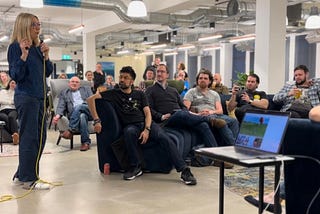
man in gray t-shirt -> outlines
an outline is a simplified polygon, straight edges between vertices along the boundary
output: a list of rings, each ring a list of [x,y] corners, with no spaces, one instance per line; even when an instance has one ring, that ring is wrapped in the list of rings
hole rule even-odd
[[[201,70],[198,74],[196,78],[196,87],[189,90],[186,94],[184,98],[184,103],[187,108],[194,113],[199,115],[222,119],[226,121],[227,126],[223,127],[218,130],[226,144],[229,145],[233,145],[239,130],[239,124],[237,120],[228,116],[223,114],[223,111],[220,97],[218,93],[210,89],[213,81],[213,77],[210,71],[206,70]]]

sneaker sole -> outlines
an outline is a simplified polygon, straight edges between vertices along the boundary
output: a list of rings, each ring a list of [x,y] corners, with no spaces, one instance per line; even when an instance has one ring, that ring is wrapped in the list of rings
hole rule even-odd
[[[182,178],[181,180],[182,182],[187,185],[196,185],[197,183],[198,182],[188,181],[184,181]]]
[[[124,180],[132,180],[136,178],[137,177],[141,176],[143,173],[141,170],[139,173],[133,176],[128,178],[124,178]]]

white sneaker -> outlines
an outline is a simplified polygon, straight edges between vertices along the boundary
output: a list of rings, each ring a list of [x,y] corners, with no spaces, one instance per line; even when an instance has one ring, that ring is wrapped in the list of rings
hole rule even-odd
[[[13,179],[13,184],[17,186],[24,185],[24,182],[20,181],[19,178],[15,177]]]
[[[39,182],[25,182],[23,188],[28,190],[32,189],[33,190],[49,190],[50,188],[50,184]]]

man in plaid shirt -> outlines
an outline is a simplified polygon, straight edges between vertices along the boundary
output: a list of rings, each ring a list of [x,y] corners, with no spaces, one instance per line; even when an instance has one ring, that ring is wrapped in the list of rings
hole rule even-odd
[[[308,114],[311,108],[320,104],[320,83],[319,79],[309,80],[309,72],[308,68],[304,65],[298,65],[294,70],[294,81],[288,81],[280,91],[273,97],[273,101],[283,105],[280,111],[285,112],[291,112],[291,117],[298,118],[308,118]]]

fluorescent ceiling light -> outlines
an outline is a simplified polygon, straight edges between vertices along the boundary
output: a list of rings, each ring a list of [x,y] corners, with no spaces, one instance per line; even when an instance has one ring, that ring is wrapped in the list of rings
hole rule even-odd
[[[129,50],[125,50],[121,51],[118,51],[117,54],[126,54],[130,52]]]
[[[219,46],[211,46],[213,47],[209,47],[203,48],[203,51],[207,51],[216,50],[222,48]]]
[[[0,42],[3,42],[9,39],[9,37],[5,35],[0,37]]]
[[[145,51],[140,54],[145,55],[153,55],[155,53],[151,51]]]
[[[26,8],[43,8],[43,0],[20,0],[20,6]]]
[[[143,1],[141,0],[131,0],[131,1],[128,6],[127,13],[128,16],[131,17],[145,17],[147,16],[147,12],[146,7]]]
[[[211,40],[215,39],[222,38],[222,35],[220,34],[216,35],[215,35],[199,38],[198,41],[204,41]]]
[[[248,34],[246,35],[235,37],[230,38],[229,42],[233,43],[238,42],[253,40],[255,39],[255,34]]]
[[[167,46],[166,44],[160,44],[158,45],[154,45],[150,47],[152,49],[163,48]]]
[[[196,48],[195,47],[194,45],[185,45],[183,46],[178,47],[178,50],[184,50]]]
[[[69,33],[70,34],[71,34],[79,32],[83,30],[84,26],[83,24],[80,25],[72,28],[68,31]]]
[[[179,54],[176,52],[170,52],[162,54],[165,56],[175,55]]]

